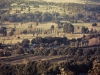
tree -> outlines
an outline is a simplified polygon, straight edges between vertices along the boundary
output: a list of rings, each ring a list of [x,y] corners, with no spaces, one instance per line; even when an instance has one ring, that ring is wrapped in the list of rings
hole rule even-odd
[[[31,40],[32,45],[33,44],[42,43],[42,39],[43,41],[42,37],[37,37]],[[44,42],[45,42],[45,41],[44,40]]]
[[[74,33],[74,26],[72,24],[68,23],[66,23],[63,28],[63,31],[66,33]]]
[[[34,51],[33,50],[29,50],[28,53],[29,54],[34,54]]]
[[[50,65],[49,61],[41,61],[37,64],[36,68],[37,67],[38,74],[46,73],[48,69]],[[48,74],[46,74],[46,75],[47,75]]]
[[[51,30],[54,30],[54,25],[52,25],[51,28]]]
[[[92,25],[93,27],[97,26],[97,23],[93,23]]]
[[[24,50],[22,48],[18,48],[17,50],[17,54],[24,54]]]
[[[47,12],[46,12],[42,14],[42,22],[45,22],[52,21],[53,17],[51,13]]]
[[[14,35],[14,32],[17,30],[14,28],[13,27],[9,33],[10,36]]]
[[[21,7],[21,11],[23,11],[23,7]]]
[[[22,46],[26,48],[29,47],[30,40],[26,39],[25,38],[22,42]]]
[[[28,9],[29,13],[30,11],[30,6]]]
[[[57,55],[57,51],[55,50],[51,50],[49,56]]]
[[[1,27],[0,29],[0,33],[4,35],[2,36],[6,36],[7,34],[7,28],[5,27]]]
[[[7,52],[9,51],[5,52],[5,56],[11,56],[11,52]]]
[[[3,51],[0,51],[0,57],[4,56],[4,55]]]
[[[39,22],[38,24],[38,19],[36,22],[36,26],[38,26]]]
[[[15,32],[16,30],[17,29],[13,28],[12,27],[11,32]]]
[[[9,32],[9,36],[11,36],[15,34],[13,32]]]
[[[89,29],[84,26],[82,26],[81,31],[83,34],[88,33],[89,33]]]
[[[29,44],[30,42],[31,41],[27,39],[23,39],[22,44],[27,43]]]

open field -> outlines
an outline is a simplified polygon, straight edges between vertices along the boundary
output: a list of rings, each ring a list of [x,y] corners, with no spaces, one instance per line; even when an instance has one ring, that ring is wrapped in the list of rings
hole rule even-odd
[[[39,5],[39,8],[34,7],[34,5],[32,4],[33,5],[29,4],[29,5],[27,5],[25,4],[23,5],[21,4],[19,5],[17,3],[15,3],[11,5],[12,6],[10,11],[10,14],[15,14],[16,13],[16,10],[19,10],[20,12],[19,14],[28,13],[30,12],[30,13],[33,13],[37,11],[42,12],[42,13],[49,12],[49,13],[53,13],[53,12],[59,12],[59,13],[63,14],[63,13],[69,13],[68,11],[64,12],[62,7],[59,7],[59,6],[51,6],[51,5]],[[26,7],[25,8],[21,10],[21,7],[28,6],[28,7]],[[30,11],[29,11],[29,8],[30,8]],[[13,5],[13,6],[12,5]]]
[[[89,22],[91,23],[73,23],[74,26],[77,27],[79,26],[80,27],[84,26],[89,28],[89,29],[93,28],[92,25],[93,22]],[[95,28],[99,31],[100,31],[100,22],[96,23],[99,25]]]
[[[42,32],[46,31],[44,30],[49,30],[52,25],[56,26],[54,27],[57,28],[57,24],[55,23],[50,22],[48,23],[42,23],[37,26],[36,26],[34,22],[28,22],[30,23],[25,23],[21,25],[20,23],[6,23],[1,26],[4,26],[8,28],[8,32],[12,27],[13,29],[15,24],[16,26],[16,31],[17,33],[26,29],[30,29],[27,27],[30,26],[31,23],[33,28],[32,29],[33,31],[35,27],[35,29],[40,29],[38,28],[42,29]],[[5,44],[11,43],[15,43],[20,42],[24,39],[28,39],[31,40],[37,36],[32,36],[34,35],[32,34],[16,34],[16,35],[5,37],[0,37],[0,42],[7,43]],[[91,24],[92,26],[92,23],[73,23],[73,24],[75,28],[75,33],[78,33],[76,34],[64,34],[63,32],[63,30],[61,29],[57,29],[58,32],[60,32],[58,37],[63,37],[63,35],[67,36],[66,37],[70,39],[73,38],[79,38],[83,36],[83,34],[80,34],[81,30],[76,28],[79,26],[81,28],[83,26],[88,27],[90,30],[92,28]],[[56,33],[52,33],[54,34],[50,34],[44,35],[43,34],[37,35],[43,37],[50,36],[55,37],[56,35]],[[98,25],[96,29],[99,31],[100,31],[100,23],[97,23]],[[19,37],[20,37],[20,39],[16,38]]]

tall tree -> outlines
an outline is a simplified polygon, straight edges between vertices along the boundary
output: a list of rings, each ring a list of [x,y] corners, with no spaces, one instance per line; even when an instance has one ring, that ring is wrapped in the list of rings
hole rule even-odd
[[[63,31],[66,33],[74,33],[74,26],[72,24],[68,23],[66,23],[63,28]]]

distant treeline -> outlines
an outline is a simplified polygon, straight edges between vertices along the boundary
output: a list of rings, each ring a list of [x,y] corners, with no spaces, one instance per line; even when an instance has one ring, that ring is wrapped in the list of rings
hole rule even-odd
[[[58,17],[63,17],[63,20],[65,20],[77,23],[77,20],[81,20],[85,22],[90,22],[95,20],[96,21],[100,21],[100,5],[86,4],[86,5],[74,3],[63,3],[65,4],[61,3],[55,3],[51,2],[49,3],[45,2],[31,1],[28,3],[29,2],[25,2],[26,6],[21,6],[19,5],[22,3],[22,0],[20,0],[18,3],[19,7],[20,6],[21,10],[17,10],[16,9],[16,13],[12,15],[9,14],[9,11],[12,10],[12,9],[9,3],[8,2],[4,2],[9,4],[5,4],[7,6],[8,6],[9,9],[7,10],[0,10],[0,15],[1,13],[0,17],[0,21],[2,22],[6,21],[13,22],[43,22],[52,21],[57,23],[59,21]],[[30,12],[30,10],[31,10],[29,6],[27,6],[29,4],[34,4],[35,9],[36,8],[39,8],[39,5],[47,5],[47,6],[49,5],[61,7],[61,9],[60,10],[64,12],[64,14],[60,14],[60,13],[55,11],[55,9],[52,13],[46,12],[44,13],[37,11],[34,13],[24,13],[22,15],[21,11],[23,11],[24,8],[28,8],[28,11]],[[47,10],[53,9],[53,7],[47,7]],[[9,1],[13,3],[15,2],[11,1]],[[68,11],[67,15],[66,12],[66,11]],[[3,3],[1,3],[2,4],[3,6]],[[6,6],[5,8],[7,8]]]

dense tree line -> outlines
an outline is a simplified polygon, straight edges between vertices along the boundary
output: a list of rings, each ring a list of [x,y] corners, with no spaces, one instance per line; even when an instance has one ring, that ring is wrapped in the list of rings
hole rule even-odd
[[[65,24],[63,28],[64,33],[74,33],[74,26],[71,24]]]
[[[1,65],[0,68],[0,74],[3,75],[18,75],[16,74],[20,75],[24,74],[25,75],[34,75],[32,74],[39,75],[43,74],[46,75],[54,75],[61,74],[63,68],[63,73],[65,70],[65,73],[70,73],[71,71],[72,75],[76,75],[82,73],[88,73],[88,71],[92,68],[92,64],[95,59],[99,59],[100,55],[99,54],[100,50],[99,52],[100,49],[98,48],[89,49],[85,49],[69,48],[64,47],[66,48],[64,48],[63,47],[55,49],[55,51],[59,51],[61,48],[61,52],[58,53],[64,52],[62,54],[64,55],[64,53],[66,53],[65,55],[69,55],[71,56],[71,58],[67,60],[67,58],[65,62],[53,63],[52,64],[51,60],[45,61],[41,61],[35,62],[37,61],[31,61],[25,64],[9,65]],[[39,51],[38,48],[37,51]],[[52,48],[51,51],[53,51]],[[52,54],[55,55],[55,53]],[[95,71],[94,74],[96,74]],[[98,74],[100,74],[99,71]],[[42,51],[44,51],[43,49]]]
[[[52,38],[53,37],[49,37],[41,38],[43,37],[38,37],[33,39],[32,39],[31,43],[34,44],[40,44],[44,43],[45,44],[46,43],[51,44],[55,42],[57,42],[58,45],[64,44],[67,45],[69,44],[69,40],[65,37],[61,38],[60,37],[56,37]]]
[[[62,55],[66,56],[66,55],[70,56],[70,58],[66,58],[66,62],[62,62],[58,64],[59,63],[54,63],[50,62],[53,60],[45,61],[41,61],[35,62],[37,61],[31,61],[25,64],[9,65],[1,65],[0,68],[0,74],[3,75],[23,75],[21,74],[28,75],[34,75],[32,74],[39,75],[43,74],[46,75],[53,75],[62,74],[60,73],[64,72],[70,75],[70,74],[72,75],[76,75],[80,73],[87,73],[91,74],[93,72],[95,75],[100,70],[96,68],[96,72],[94,72],[94,69],[92,69],[92,64],[95,59],[100,59],[100,47],[84,48],[72,47],[66,46],[71,43],[68,41],[75,41],[75,39],[69,40],[68,39],[64,37],[65,38],[60,38],[56,37],[54,38],[48,37],[50,38],[43,38],[39,37],[37,38],[36,38],[31,41],[32,45],[32,46],[29,45],[30,41],[28,39],[24,39],[20,44],[19,42],[12,46],[13,47],[7,48],[7,47],[2,51],[0,51],[0,55],[1,57],[4,56],[8,56],[16,54],[20,55],[21,54],[31,54],[36,56],[40,55],[51,56]],[[91,35],[90,38],[93,38],[97,36]],[[83,35],[82,39],[86,39],[85,35],[84,37]],[[79,38],[78,40],[80,40]],[[90,70],[91,68],[92,70]]]
[[[96,47],[100,45],[99,38],[100,40],[100,36],[99,34],[97,35],[87,35],[87,36],[85,35],[81,38],[76,39],[74,38],[73,38],[69,40],[68,38],[64,37],[63,38],[59,37],[47,37],[43,38],[41,37],[33,38],[31,41],[27,39],[24,39],[21,43],[19,42],[14,45],[12,45],[9,49],[8,47],[3,49],[4,50],[0,51],[1,55],[1,57],[6,55],[4,54],[5,52],[10,53],[10,55],[8,54],[9,56],[19,54],[29,54],[40,55],[44,55],[48,56],[51,55],[49,56],[56,55],[67,55],[65,54],[70,55],[76,54],[74,53],[77,52],[77,48],[85,48],[89,47],[93,46],[91,47]],[[74,48],[75,46],[75,50]]]

